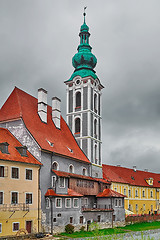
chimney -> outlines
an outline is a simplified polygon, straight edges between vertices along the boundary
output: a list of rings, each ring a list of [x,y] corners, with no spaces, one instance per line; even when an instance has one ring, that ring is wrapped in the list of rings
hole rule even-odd
[[[53,97],[52,100],[52,119],[57,129],[58,127],[60,130],[60,124],[61,110],[60,111],[61,100],[59,98],[55,97]]]
[[[136,173],[137,168],[136,170],[136,166],[133,166],[133,169]]]
[[[47,123],[47,91],[42,88],[41,88],[39,89],[38,90],[38,114],[42,122]]]

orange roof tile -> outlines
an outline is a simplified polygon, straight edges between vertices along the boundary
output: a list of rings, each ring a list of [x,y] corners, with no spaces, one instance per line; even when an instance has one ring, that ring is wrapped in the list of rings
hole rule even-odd
[[[56,170],[52,170],[57,176],[62,177],[66,177],[70,178],[70,177],[74,178],[78,178],[88,180],[96,181],[105,183],[110,184],[110,182],[106,181],[108,180],[97,178],[93,178],[89,176],[86,176],[73,173],[65,172]]]
[[[9,144],[8,149],[9,154],[3,153],[0,150],[0,159],[3,160],[19,162],[28,163],[26,164],[31,164],[42,165],[28,150],[27,153],[27,157],[25,156],[21,156],[21,155],[16,148],[22,146],[22,144],[10,133],[8,129],[0,128],[0,143],[7,142]]]
[[[67,197],[82,197],[83,195],[78,193],[73,190],[68,188],[68,194],[56,194],[54,190],[52,189],[48,189],[45,195],[47,197],[48,196],[52,196]]]
[[[104,189],[103,192],[100,193],[96,196],[99,197],[126,197],[126,196],[115,191],[110,189]]]
[[[144,171],[137,170],[135,171],[132,169],[118,166],[114,166],[108,165],[103,164],[102,168],[103,170],[103,177],[108,180],[112,182],[124,183],[126,184],[138,186],[156,187],[160,188],[160,174]],[[150,178],[153,178],[153,185],[149,185],[145,180]]]
[[[34,97],[19,89],[16,86],[15,88],[0,110],[0,122],[15,119],[22,118],[27,128],[38,143],[42,149],[50,151],[60,155],[64,155],[90,164],[90,162],[78,145],[68,126],[61,116],[61,128],[60,130],[56,128],[52,120],[52,110],[51,106],[47,105],[47,124],[42,122],[39,117],[37,110],[38,100]],[[49,142],[53,143],[53,146],[50,146]],[[72,153],[70,150],[68,149],[72,149]]]

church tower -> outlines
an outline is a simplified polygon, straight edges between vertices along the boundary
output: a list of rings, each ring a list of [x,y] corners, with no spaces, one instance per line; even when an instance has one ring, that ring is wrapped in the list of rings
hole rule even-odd
[[[80,36],[80,44],[77,49],[79,51],[72,57],[72,64],[75,69],[69,80],[65,81],[65,83],[67,86],[67,122],[69,126],[79,145],[86,155],[92,164],[92,172],[89,174],[94,177],[102,178],[102,156],[101,149],[102,145],[101,136],[101,124],[102,120],[101,113],[101,99],[103,86],[98,78],[94,69],[97,63],[97,60],[95,56],[92,52],[92,48],[89,44],[89,36],[90,38],[89,28],[86,24],[85,18],[86,14],[84,11],[84,22],[80,29],[79,38]]]

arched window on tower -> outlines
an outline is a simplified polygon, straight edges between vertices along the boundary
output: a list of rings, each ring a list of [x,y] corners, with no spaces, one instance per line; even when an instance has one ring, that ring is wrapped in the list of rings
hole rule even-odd
[[[97,138],[97,119],[95,119],[94,122],[94,137]]]
[[[53,170],[58,170],[58,163],[57,162],[53,162],[52,167]]]
[[[72,164],[70,165],[69,166],[69,173],[74,173],[74,168]]]
[[[80,118],[76,118],[75,123],[75,133],[78,133],[76,134],[80,133]]]
[[[99,163],[98,162],[97,155],[97,145],[95,145],[95,164]]]
[[[82,93],[78,92],[76,94],[76,109],[81,108],[81,94]]]
[[[97,113],[97,94],[94,94],[94,112]]]

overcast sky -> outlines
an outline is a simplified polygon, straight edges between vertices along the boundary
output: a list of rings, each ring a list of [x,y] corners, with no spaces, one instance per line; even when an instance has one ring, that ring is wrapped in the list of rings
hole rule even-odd
[[[137,169],[148,169],[155,172],[160,172],[160,53],[160,0],[83,0],[79,1],[71,0],[0,0],[0,105],[1,107],[15,86],[20,88],[33,96],[37,97],[37,89],[42,87],[48,90],[48,103],[51,104],[51,97],[56,96],[62,99],[62,114],[65,119],[66,110],[66,87],[64,83],[70,76],[74,70],[71,63],[72,57],[77,51],[77,47],[79,43],[79,30],[83,20],[83,7],[87,5],[87,14],[86,21],[90,29],[90,44],[93,48],[93,53],[97,56],[98,62],[95,70],[101,82],[105,87],[103,93],[103,163],[131,167],[136,164]]]

